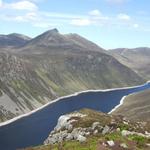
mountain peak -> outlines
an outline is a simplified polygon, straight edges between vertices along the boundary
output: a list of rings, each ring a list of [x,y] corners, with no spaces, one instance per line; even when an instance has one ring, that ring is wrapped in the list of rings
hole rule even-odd
[[[58,30],[55,28],[50,30],[49,30],[32,39],[33,40],[29,40],[31,41],[27,43],[27,47],[28,45],[29,47],[35,45],[33,46],[37,45],[49,47],[50,46],[54,46],[59,47],[61,44],[61,46],[68,45],[68,43],[70,44],[68,41],[68,40],[64,35],[60,34]]]
[[[35,39],[42,39],[40,38],[44,39],[42,38],[47,39],[57,36],[58,34],[59,36],[59,31],[55,28],[50,30],[49,30],[36,37]]]
[[[58,29],[56,28],[49,30],[44,33],[53,34],[59,33]]]

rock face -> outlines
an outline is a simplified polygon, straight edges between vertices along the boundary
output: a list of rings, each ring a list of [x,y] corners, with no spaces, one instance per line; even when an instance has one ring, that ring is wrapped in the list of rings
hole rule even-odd
[[[125,130],[124,130],[123,129],[121,133],[122,135],[122,136],[135,135],[142,136],[140,137],[150,138],[150,133],[145,133],[145,134],[132,131],[133,132]]]
[[[3,109],[0,109],[0,121],[4,121],[13,117],[30,111],[41,106],[46,103],[55,99],[58,97],[74,93],[78,91],[86,90],[91,89],[99,89],[119,87],[128,86],[138,85],[146,82],[134,72],[130,69],[120,63],[113,57],[109,55],[101,48],[95,44],[79,36],[75,35],[63,35],[59,33],[57,29],[53,29],[42,34],[38,36],[33,39],[28,38],[22,35],[9,35],[9,38],[13,36],[18,37],[22,42],[17,42],[19,46],[12,45],[8,43],[8,46],[4,46],[4,48],[0,41],[0,107]],[[15,38],[11,38],[13,42]],[[7,45],[7,39],[5,44]]]
[[[102,132],[102,134],[105,134],[110,132],[110,127],[106,125],[103,129]]]
[[[54,130],[57,131],[58,131],[64,128],[64,129],[69,130],[71,130],[73,126],[72,127],[72,123],[78,121],[75,119],[70,119],[72,118],[85,117],[86,115],[79,113],[73,113],[75,114],[64,115],[59,117],[58,122]]]
[[[111,147],[113,147],[115,145],[114,141],[110,140],[112,141],[107,141],[107,144]]]
[[[80,142],[84,142],[86,141],[86,137],[85,136],[90,130],[90,128],[88,132],[88,129],[84,128],[85,129],[78,127],[80,128],[73,128],[73,124],[78,121],[78,119],[85,117],[86,117],[86,115],[81,113],[76,112],[71,114],[61,116],[59,117],[58,122],[56,126],[49,136],[50,137],[46,139],[44,143],[47,144],[49,143],[52,144],[59,142],[62,142],[64,140],[76,140]],[[94,126],[96,127],[95,124]]]
[[[49,136],[44,142],[44,144],[53,144],[59,142],[72,140],[76,140],[80,142],[84,142],[86,141],[86,137],[93,134],[97,134],[97,133],[102,131],[103,127],[100,123],[101,122],[96,122],[90,123],[92,124],[87,127],[81,127],[79,123],[81,120],[88,119],[89,116],[85,113],[81,112],[75,112],[70,114],[64,115],[59,117],[58,122],[56,126],[52,132],[51,132]]]

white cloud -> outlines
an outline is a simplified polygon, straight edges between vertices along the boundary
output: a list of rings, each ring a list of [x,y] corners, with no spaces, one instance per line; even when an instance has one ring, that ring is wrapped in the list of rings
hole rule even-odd
[[[91,11],[90,10],[89,14],[94,16],[98,16],[102,15],[100,11],[96,9]]]
[[[5,6],[6,8],[18,10],[23,10],[34,11],[38,9],[37,5],[29,1],[25,0],[21,1],[12,3],[6,3]]]
[[[47,1],[45,0],[27,0],[31,2],[36,2],[37,3]]]
[[[70,24],[77,26],[87,26],[91,24],[91,21],[88,19],[73,19]]]
[[[134,24],[133,26],[134,28],[138,28],[140,26],[138,24]]]
[[[83,19],[87,17],[87,15],[82,15],[68,14],[64,13],[52,12],[42,12],[42,16],[43,15],[50,18],[50,17],[53,18],[65,19],[69,19],[67,20],[72,19],[79,19],[83,18]]]
[[[0,8],[1,8],[3,3],[2,0],[0,0]]]
[[[39,22],[37,23],[36,23],[31,24],[35,27],[43,28],[47,28],[56,26],[56,25],[46,22]]]
[[[30,12],[26,14],[25,17],[27,20],[31,20],[34,21],[35,19],[35,21],[39,20],[40,16],[39,16],[34,12]]]
[[[123,13],[117,15],[112,15],[108,16],[101,13],[98,9],[94,9],[89,12],[86,12],[88,13],[83,15],[81,14],[75,14],[56,12],[51,12],[47,11],[47,12],[40,11],[34,2],[38,0],[21,0],[16,2],[10,3],[5,3],[0,0],[0,5],[1,3],[2,5],[2,9],[0,9],[0,20],[4,21],[24,23],[25,22],[33,26],[41,28],[47,28],[52,26],[55,27],[63,25],[72,25],[81,27],[84,26],[97,26],[116,27],[132,27],[137,28],[138,26],[135,22],[135,25],[133,21],[128,15]],[[17,11],[15,10],[24,10],[22,11]]]
[[[26,22],[25,18],[22,16],[17,16],[15,17],[9,19],[11,19],[18,22]]]
[[[17,14],[11,15],[3,15],[3,18],[1,15],[1,19],[8,21],[12,21],[23,22],[29,22],[30,23],[35,22],[42,21],[41,17],[37,14],[34,12],[28,12],[28,13],[21,15],[15,15]]]
[[[125,14],[120,14],[116,17],[121,20],[128,21],[131,19],[129,15]]]
[[[106,0],[107,2],[116,4],[120,4],[126,2],[128,0]]]

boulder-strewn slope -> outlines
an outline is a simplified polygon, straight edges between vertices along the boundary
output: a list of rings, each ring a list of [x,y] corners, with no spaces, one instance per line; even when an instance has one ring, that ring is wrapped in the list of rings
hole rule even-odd
[[[141,92],[130,95],[125,98],[123,105],[122,105],[111,114],[118,114],[116,115],[123,114],[127,117],[127,118],[135,120],[150,121],[150,90],[146,90],[146,91]]]
[[[131,49],[123,48],[111,50],[108,52],[112,53],[113,56],[117,59],[123,64],[127,66],[132,69],[144,78],[148,80],[150,79],[150,66],[149,68],[150,64],[150,48],[143,47],[139,48]]]
[[[100,89],[118,87],[138,85],[146,82],[134,72],[132,70],[118,62],[115,58],[105,53],[103,49],[99,47],[95,44],[79,36],[75,35],[63,35],[59,33],[57,29],[53,29],[42,34],[38,36],[33,39],[29,40],[21,46],[17,47],[12,47],[4,51],[0,52],[0,121],[6,120],[23,113],[28,112],[60,96],[71,94],[78,91],[90,89]]]
[[[147,121],[147,123],[139,122],[135,122],[128,120],[125,118],[121,116],[115,116],[106,114],[88,109],[85,109],[65,115],[61,116],[60,117],[56,126],[53,131],[49,134],[48,138],[44,141],[44,145],[42,146],[35,147],[31,148],[27,148],[26,150],[39,150],[58,149],[71,150],[69,149],[80,150],[82,149],[87,150],[142,150],[148,150],[150,147],[149,148],[150,138],[150,125]]]

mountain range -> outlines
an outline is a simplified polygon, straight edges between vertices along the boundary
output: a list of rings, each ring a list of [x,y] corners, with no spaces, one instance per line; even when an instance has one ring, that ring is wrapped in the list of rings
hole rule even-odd
[[[127,66],[133,70],[141,76],[141,77],[147,79],[145,80],[149,80],[150,78],[150,66],[149,68],[150,62],[150,48],[144,47],[141,47],[137,48],[130,49],[126,48],[121,48],[110,50],[110,53],[123,64]]]
[[[24,35],[14,33],[7,35],[0,35],[0,109],[0,121],[4,121],[37,108],[59,97],[81,91],[91,89],[104,89],[137,85],[142,84],[150,77],[145,75],[148,69],[141,71],[142,65],[139,68],[136,60],[129,64],[130,61],[124,61],[131,59],[120,54],[120,50],[115,50],[107,51],[90,41],[76,34],[60,34],[57,29],[52,29],[34,38],[31,38]],[[141,50],[132,55],[139,57]],[[145,59],[146,55],[143,54],[141,58]],[[144,65],[149,63],[147,58]]]

